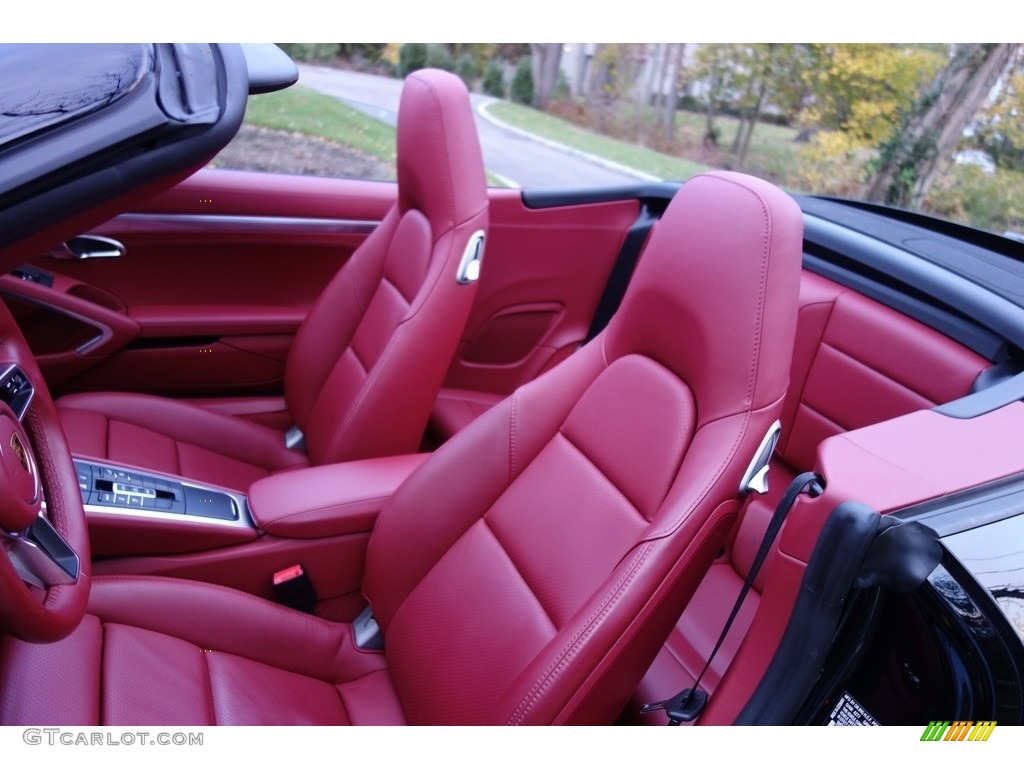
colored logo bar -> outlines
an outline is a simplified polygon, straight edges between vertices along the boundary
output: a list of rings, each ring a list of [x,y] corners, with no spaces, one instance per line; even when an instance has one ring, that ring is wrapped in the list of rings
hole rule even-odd
[[[931,721],[926,728],[920,739],[922,741],[987,741],[996,726],[996,721],[938,721]]]

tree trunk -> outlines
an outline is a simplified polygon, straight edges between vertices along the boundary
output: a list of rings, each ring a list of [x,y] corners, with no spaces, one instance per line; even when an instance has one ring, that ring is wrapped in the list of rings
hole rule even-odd
[[[751,101],[758,78],[753,73],[747,78],[746,90],[740,102],[741,106],[739,123],[736,130],[730,152],[734,157],[738,156],[748,124],[754,119],[751,116],[752,110]]]
[[[652,106],[659,107],[663,107],[668,98],[667,92],[668,88],[666,81],[671,62],[673,51],[676,45],[669,43],[658,44],[659,54],[657,60],[657,71],[654,77],[654,82],[652,102]]]
[[[534,106],[543,109],[554,95],[558,80],[559,69],[563,43],[530,43],[532,70],[534,82]]]
[[[966,127],[974,117],[999,77],[1006,69],[1020,44],[965,44],[957,46],[949,63],[918,102],[899,130],[881,149],[880,161],[874,176],[865,187],[865,199],[917,209],[940,172],[948,165]]]
[[[663,44],[645,44],[638,50],[637,79],[634,94],[634,101],[639,106],[651,106],[652,98],[654,91],[654,84],[659,66],[659,58],[662,54]]]
[[[733,167],[738,171],[742,163],[741,153],[746,134],[754,131],[754,121],[758,118],[754,116],[755,107],[750,103],[754,97],[754,87],[763,87],[764,79],[751,75],[746,82],[746,90],[740,99],[739,122],[736,126],[736,133],[732,138],[732,144],[729,148],[729,153],[733,159]],[[757,111],[761,112],[760,99]]]
[[[604,62],[602,56],[604,44],[595,44],[593,54],[590,58],[585,90],[585,101],[588,106],[594,106],[600,99],[604,81],[607,75],[607,66]]]
[[[735,170],[742,170],[745,164],[746,157],[748,153],[752,135],[759,121],[763,107],[768,85],[767,74],[761,76],[757,99],[749,119],[735,159]]]
[[[576,63],[576,71],[573,86],[572,96],[576,99],[581,100],[585,95],[587,91],[588,74],[593,55],[591,51],[592,44],[577,44],[578,53]]]
[[[665,64],[660,81],[663,96],[661,122],[661,130],[663,139],[667,146],[671,147],[674,143],[676,130],[675,119],[677,109],[679,72],[685,44],[667,44],[664,59]]]
[[[705,133],[703,139],[704,148],[718,147],[718,131],[715,125],[714,121],[716,113],[716,100],[715,96],[718,86],[718,79],[716,74],[712,72],[709,78],[706,104],[705,123]]]

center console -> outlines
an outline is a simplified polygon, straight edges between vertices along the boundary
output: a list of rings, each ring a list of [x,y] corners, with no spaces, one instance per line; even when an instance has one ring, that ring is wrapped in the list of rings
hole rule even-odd
[[[100,512],[157,512],[227,521],[247,522],[246,500],[243,496],[207,488],[181,480],[75,458],[74,462],[84,505]]]
[[[246,496],[226,489],[215,489],[177,477],[142,471],[93,459],[73,458],[88,522],[93,557],[121,557],[135,555],[161,555],[200,551],[252,541],[259,534],[249,512]]]

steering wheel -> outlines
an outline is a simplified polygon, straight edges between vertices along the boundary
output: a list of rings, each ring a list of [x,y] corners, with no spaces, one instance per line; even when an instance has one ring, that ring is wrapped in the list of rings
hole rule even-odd
[[[90,557],[88,531],[76,472],[56,408],[32,354],[7,306],[0,301],[0,630],[30,642],[50,642],[68,635],[84,617],[90,585]]]

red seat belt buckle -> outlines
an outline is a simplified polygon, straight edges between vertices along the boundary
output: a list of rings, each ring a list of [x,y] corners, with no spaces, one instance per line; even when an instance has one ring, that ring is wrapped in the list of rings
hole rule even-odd
[[[294,609],[309,613],[313,613],[317,600],[316,594],[311,581],[300,563],[278,571],[273,574],[272,583],[274,591],[281,603]]]

